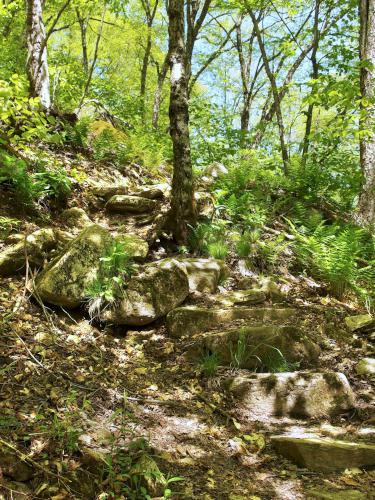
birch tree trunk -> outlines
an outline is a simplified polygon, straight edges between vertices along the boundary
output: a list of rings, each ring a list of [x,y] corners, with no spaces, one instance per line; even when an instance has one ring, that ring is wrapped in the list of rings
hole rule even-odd
[[[195,212],[193,198],[193,180],[189,131],[188,84],[186,72],[185,22],[184,15],[184,0],[169,0],[168,10],[169,24],[169,47],[171,74],[170,81],[170,105],[169,109],[170,125],[170,133],[173,145],[173,172],[170,223],[176,241],[180,244],[186,244],[188,235],[189,225],[195,223]]]
[[[42,0],[27,0],[26,37],[27,35],[27,48],[28,52],[26,65],[30,88],[30,94],[34,97],[39,97],[41,103],[44,108],[48,110],[51,105],[49,72],[47,54],[47,43],[45,27],[43,21]]]
[[[169,64],[169,54],[167,54],[163,63],[161,70],[158,69],[158,80],[157,85],[154,96],[153,107],[152,124],[153,128],[157,129],[158,125],[160,110],[162,99],[162,92],[165,80],[167,75]]]
[[[359,223],[375,228],[375,115],[375,103],[374,105],[375,94],[375,0],[360,0],[360,57],[362,62],[368,62],[362,67],[361,74],[361,89],[362,97],[369,105],[363,106],[360,127],[362,131],[371,131],[371,134],[365,134],[361,135],[360,146],[360,152],[361,164],[363,175],[363,184],[358,206],[357,218]]]

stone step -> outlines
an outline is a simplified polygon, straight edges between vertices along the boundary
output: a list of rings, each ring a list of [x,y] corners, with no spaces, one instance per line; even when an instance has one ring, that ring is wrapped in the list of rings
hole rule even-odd
[[[215,293],[220,282],[229,276],[229,270],[224,261],[211,258],[180,258],[179,260],[184,266],[188,274],[190,292]]]
[[[302,467],[321,472],[329,472],[338,471],[355,468],[375,468],[375,445],[366,444],[359,442],[336,440],[328,438],[314,437],[307,437],[303,435],[292,435],[279,435],[271,437],[271,441],[277,452]]]
[[[119,213],[124,214],[134,214],[149,213],[155,210],[157,203],[156,201],[138,196],[124,195],[113,195],[109,200],[106,205],[107,210],[111,212]]]
[[[345,374],[333,372],[322,373],[306,372],[296,372],[284,373],[259,373],[251,374],[245,373],[228,380],[227,387],[235,402],[236,416],[242,421],[276,422],[281,418],[318,418],[336,416],[354,407],[354,395]]]
[[[186,357],[193,361],[198,361],[208,355],[213,355],[217,358],[219,365],[256,370],[262,370],[266,369],[276,371],[288,368],[293,364],[301,364],[310,365],[316,363],[320,353],[319,347],[305,336],[301,330],[292,326],[250,326],[246,325],[219,332],[209,332],[195,336],[186,353]]]
[[[297,310],[292,308],[276,308],[272,307],[266,308],[229,307],[221,308],[192,306],[178,307],[167,315],[167,329],[170,336],[177,338],[184,336],[191,336],[198,333],[208,332],[230,324],[235,321],[245,320],[249,322],[263,323],[275,321],[280,322],[286,322],[297,318]]]

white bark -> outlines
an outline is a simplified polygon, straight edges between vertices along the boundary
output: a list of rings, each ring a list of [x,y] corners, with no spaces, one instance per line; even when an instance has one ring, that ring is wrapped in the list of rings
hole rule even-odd
[[[27,64],[27,70],[30,86],[30,92],[32,96],[39,97],[41,103],[44,108],[49,109],[51,105],[49,71],[48,66],[47,51],[46,34],[43,19],[42,0],[27,0],[27,47],[28,51]]]

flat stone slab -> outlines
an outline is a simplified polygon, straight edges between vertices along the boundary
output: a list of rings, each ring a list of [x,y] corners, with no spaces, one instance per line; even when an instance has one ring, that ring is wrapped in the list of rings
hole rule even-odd
[[[107,200],[113,196],[118,195],[124,195],[128,194],[130,188],[126,185],[104,184],[103,185],[93,186],[91,187],[91,191],[95,196],[103,198]]]
[[[345,374],[332,372],[324,373],[300,372],[291,373],[267,373],[247,374],[235,377],[228,381],[228,389],[234,398],[236,407],[241,418],[246,421],[264,421],[273,417],[304,418],[320,418],[338,415],[354,407],[354,395]]]
[[[118,213],[129,214],[140,214],[152,212],[157,206],[157,201],[137,196],[123,195],[115,195],[110,198],[106,206],[107,210]]]
[[[344,470],[348,468],[375,468],[375,445],[371,445],[354,442],[350,442],[326,438],[297,436],[293,435],[284,435],[282,436],[272,436],[271,441],[277,452],[302,467],[321,472],[330,472]]]
[[[186,353],[187,358],[196,362],[208,355],[216,355],[220,366],[230,366],[236,368],[244,368],[261,371],[281,371],[287,369],[294,363],[312,364],[316,361],[320,353],[319,347],[305,336],[300,329],[290,326],[242,326],[219,332],[209,332],[195,336]]]
[[[211,308],[192,306],[186,306],[175,309],[167,315],[167,327],[169,335],[176,338],[184,336],[190,336],[223,327],[237,320],[242,320],[253,321],[257,323],[264,323],[268,321],[277,321],[284,322],[297,317],[297,310],[292,308],[248,308],[244,307],[220,308]],[[229,303],[233,306],[233,302]]]
[[[259,304],[265,302],[267,298],[266,294],[263,290],[257,289],[251,289],[247,290],[241,290],[229,291],[219,294],[213,296],[212,299],[213,302],[224,306],[246,306],[250,305]]]

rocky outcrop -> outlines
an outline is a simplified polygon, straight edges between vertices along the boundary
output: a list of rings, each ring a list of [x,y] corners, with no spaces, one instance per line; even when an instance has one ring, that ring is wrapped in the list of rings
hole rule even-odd
[[[107,203],[106,207],[108,211],[124,214],[141,214],[146,213],[153,212],[157,205],[157,202],[154,200],[137,196],[123,195],[116,195],[111,197]]]
[[[167,317],[167,329],[170,336],[174,337],[191,336],[197,333],[207,332],[228,325],[234,321],[244,320],[248,323],[252,321],[256,323],[264,323],[267,321],[275,321],[284,322],[297,317],[297,313],[296,309],[290,308],[249,308],[245,307],[221,308],[213,308],[191,306],[177,308],[169,313]]]
[[[98,276],[100,268],[100,258],[105,256],[113,244],[113,239],[107,230],[98,225],[92,225],[86,229],[68,245],[64,252],[50,262],[44,270],[37,276],[35,284],[35,292],[43,301],[68,308],[76,308],[85,298],[87,289],[95,280]]]
[[[133,196],[137,196],[153,200],[159,200],[164,198],[165,194],[165,192],[160,185],[151,185],[147,186],[143,186],[136,191],[131,193]]]
[[[316,362],[320,352],[319,347],[306,337],[301,330],[295,327],[259,326],[243,326],[219,332],[214,332],[197,335],[188,350],[187,355],[189,359],[198,360],[209,353],[215,355],[221,365],[239,368],[258,369],[270,368],[275,369],[287,368],[289,364],[294,363],[310,364]]]
[[[91,187],[91,193],[100,198],[104,198],[106,200],[116,195],[124,195],[128,194],[129,190],[128,185],[105,184],[97,185]]]
[[[271,441],[277,452],[302,467],[321,472],[331,472],[354,468],[375,468],[375,445],[369,445],[360,443],[329,439],[327,438],[287,435],[285,436],[272,436]]]
[[[139,326],[146,325],[165,315],[184,301],[189,293],[189,286],[188,277],[185,269],[180,262],[174,259],[167,259],[142,266],[139,272],[130,278],[116,308],[104,312],[103,319],[108,322],[115,324],[119,324]]]
[[[246,421],[266,421],[273,417],[312,418],[331,417],[347,411],[354,407],[354,396],[348,381],[344,374],[331,372],[325,373],[295,372],[293,373],[258,373],[241,375],[229,380],[228,388],[235,401],[237,415]]]
[[[219,304],[225,307],[236,306],[247,306],[261,303],[266,301],[267,296],[263,290],[255,289],[250,289],[248,290],[241,290],[229,291],[213,296],[212,300],[215,304]]]
[[[62,220],[67,227],[74,230],[74,229],[81,230],[93,224],[93,223],[84,210],[78,207],[72,207],[74,208],[67,209],[62,212],[61,217]]]
[[[29,235],[25,236],[23,240],[6,248],[0,252],[0,275],[5,276],[11,275],[21,271],[25,268],[26,260],[27,259],[30,266],[37,267],[43,265],[48,253],[48,252],[57,247],[57,241],[53,229],[47,228],[49,229],[41,229],[34,232]]]
[[[219,282],[224,279],[229,275],[229,271],[224,262],[216,259],[192,258],[188,258],[186,259],[179,259],[186,269],[189,279],[189,284],[190,292],[198,291],[204,293],[215,293],[217,289]]]

